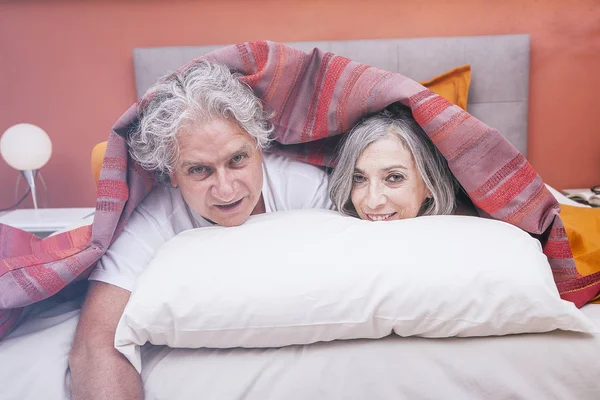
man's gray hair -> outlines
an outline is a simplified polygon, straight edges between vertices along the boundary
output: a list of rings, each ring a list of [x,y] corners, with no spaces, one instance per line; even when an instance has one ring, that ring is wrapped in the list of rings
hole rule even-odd
[[[147,91],[139,103],[138,110],[139,124],[128,136],[129,151],[132,158],[147,170],[156,171],[160,180],[168,182],[168,175],[172,172],[179,156],[177,136],[182,129],[191,125],[217,119],[223,119],[235,122],[255,139],[258,147],[264,150],[270,144],[273,127],[269,120],[270,116],[250,87],[239,80],[240,74],[230,71],[226,66],[205,60],[196,60],[182,70],[164,76]]]
[[[338,151],[337,164],[331,176],[329,186],[329,196],[338,210],[344,214],[359,217],[351,201],[351,193],[355,166],[359,158],[367,146],[391,133],[396,135],[412,154],[418,171],[423,179],[426,186],[432,195],[432,199],[425,201],[419,212],[418,216],[431,215],[443,215],[452,214],[456,206],[456,192],[458,185],[445,159],[413,117],[410,109],[399,104],[395,104],[380,112],[358,123],[347,135]]]

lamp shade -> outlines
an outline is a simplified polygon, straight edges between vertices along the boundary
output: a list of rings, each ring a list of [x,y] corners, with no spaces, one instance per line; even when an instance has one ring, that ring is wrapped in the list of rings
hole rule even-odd
[[[26,123],[21,123],[13,126],[6,130],[0,139],[0,153],[7,163],[12,167],[18,170],[24,171],[31,170],[37,170],[44,166],[50,158],[52,151],[52,144],[50,139],[46,132],[40,128],[34,125]]]

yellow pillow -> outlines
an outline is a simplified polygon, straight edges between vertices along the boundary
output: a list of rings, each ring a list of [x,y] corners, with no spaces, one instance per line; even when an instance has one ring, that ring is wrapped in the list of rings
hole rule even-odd
[[[99,179],[100,172],[104,156],[107,146],[107,141],[98,143],[93,149],[91,156],[91,161],[92,173],[96,186],[97,186]]]
[[[600,208],[589,208],[570,206],[561,204],[560,216],[564,224],[569,243],[575,260],[577,271],[583,276],[587,276],[600,271]],[[595,298],[595,302],[600,299],[600,295]]]
[[[433,92],[445,98],[445,99],[467,111],[468,94],[471,81],[471,68],[468,64],[453,69],[424,82],[420,82],[421,84]]]

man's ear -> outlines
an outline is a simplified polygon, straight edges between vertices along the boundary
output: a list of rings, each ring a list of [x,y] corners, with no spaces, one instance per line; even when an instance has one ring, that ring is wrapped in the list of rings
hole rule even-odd
[[[170,185],[174,188],[177,188],[178,186],[178,181],[176,176],[174,173],[170,173],[169,176]]]

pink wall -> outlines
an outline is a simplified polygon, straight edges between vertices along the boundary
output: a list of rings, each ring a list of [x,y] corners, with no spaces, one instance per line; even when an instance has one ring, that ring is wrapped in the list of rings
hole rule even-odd
[[[600,2],[596,0],[565,1],[561,0],[516,0],[497,2],[486,0],[417,0],[413,1],[307,0],[135,1],[66,1],[9,0],[0,4],[0,134],[13,123],[28,122],[39,125],[49,133],[54,145],[54,155],[42,171],[50,187],[52,206],[93,206],[95,197],[89,159],[92,146],[106,138],[113,123],[135,99],[131,50],[135,47],[153,46],[221,44],[260,39],[285,41],[447,36],[523,33],[531,34],[530,126],[529,159],[547,183],[559,188],[586,186],[600,183],[600,104],[596,99],[600,89]],[[0,160],[0,209],[12,203],[16,172]]]

